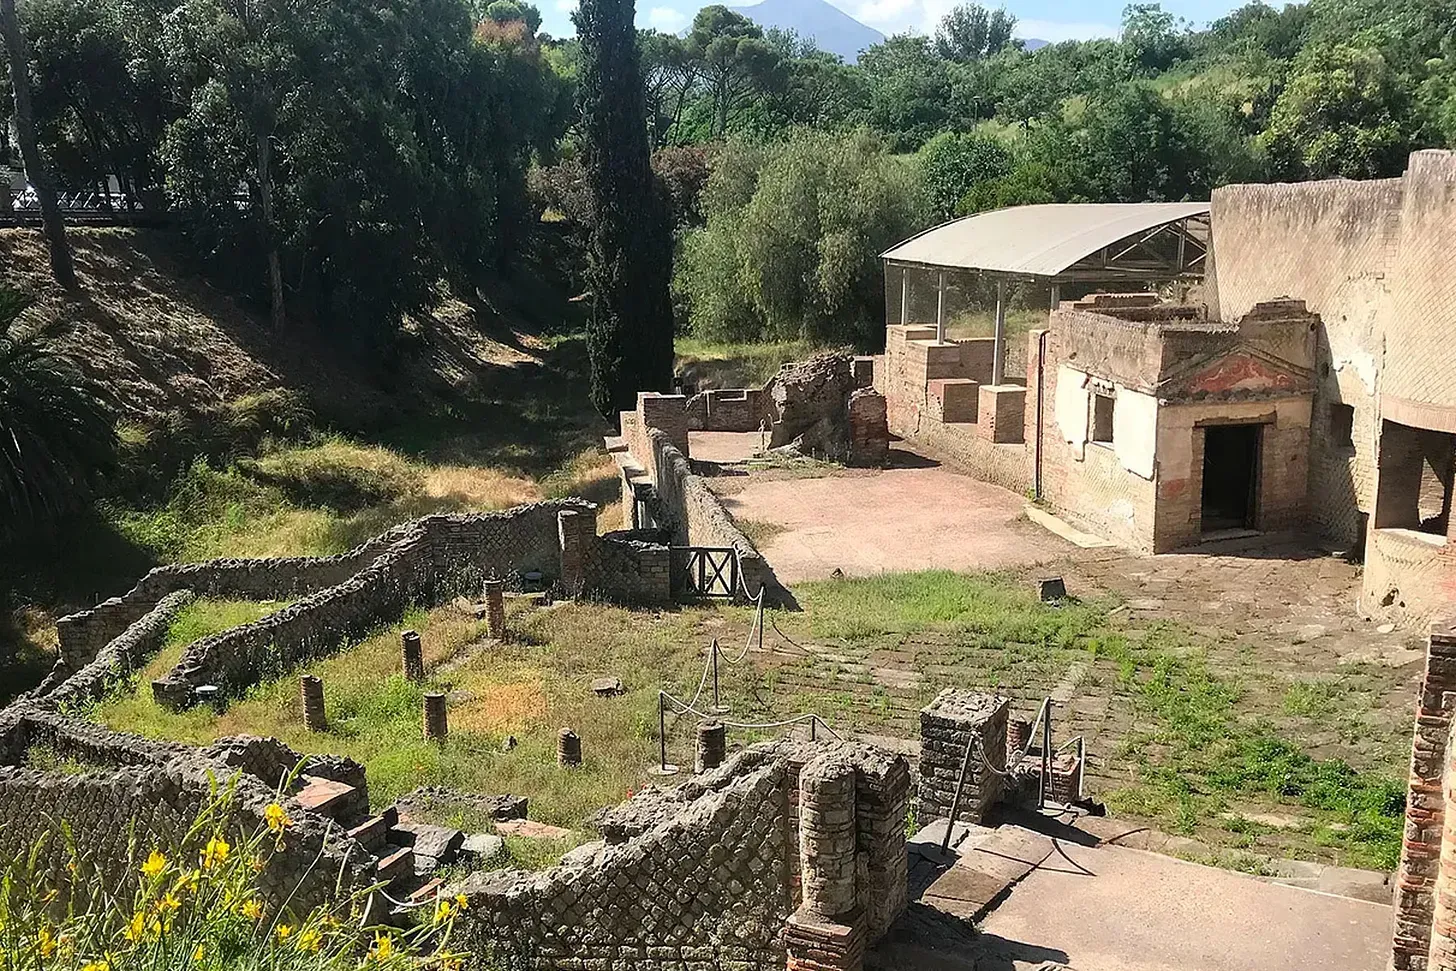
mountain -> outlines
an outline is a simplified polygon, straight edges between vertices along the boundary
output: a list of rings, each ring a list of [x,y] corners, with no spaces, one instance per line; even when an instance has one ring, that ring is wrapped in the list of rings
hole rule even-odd
[[[1029,52],[1033,52],[1042,48],[1050,45],[1050,42],[1041,39],[1033,38],[1020,39],[1024,50]]]
[[[861,23],[825,0],[763,0],[757,4],[732,8],[765,28],[775,27],[784,30],[794,30],[801,38],[812,39],[820,49],[839,55],[847,62],[854,63],[863,49],[886,40],[880,32]]]

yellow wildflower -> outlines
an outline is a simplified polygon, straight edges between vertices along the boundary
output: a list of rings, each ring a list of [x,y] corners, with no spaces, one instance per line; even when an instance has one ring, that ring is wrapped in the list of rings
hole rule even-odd
[[[58,942],[53,933],[47,927],[41,927],[37,933],[37,947],[39,952],[42,957],[49,957],[56,951]]]
[[[369,956],[381,961],[389,959],[395,953],[392,938],[388,933],[376,933],[374,937]]]
[[[133,916],[124,932],[124,938],[131,943],[139,940],[144,936],[146,916],[144,912],[137,912]]]
[[[205,950],[203,945],[198,943],[193,950],[192,959],[194,963],[202,963],[205,959]]]
[[[295,942],[295,947],[300,951],[315,952],[319,950],[322,943],[322,934],[316,927],[307,927],[300,932]]]
[[[275,932],[276,937],[280,942],[285,940],[293,934],[293,928],[287,924],[281,924],[276,927]]]
[[[74,877],[78,874],[78,866],[75,859],[68,861],[65,868],[70,875]]]
[[[461,911],[468,909],[468,898],[463,894],[457,894],[455,898],[455,903],[458,910]]]
[[[100,959],[98,960],[89,962],[81,967],[80,971],[112,971],[112,963],[107,959]]]
[[[59,894],[58,889],[52,888],[42,895],[41,899],[41,903],[46,904],[52,903],[58,898]]]
[[[201,856],[201,862],[204,869],[210,869],[220,865],[226,861],[229,855],[231,847],[221,836],[213,836],[207,843]]]
[[[292,822],[281,805],[275,802],[268,805],[264,812],[264,820],[269,830],[279,833],[291,826]]]
[[[441,923],[449,919],[453,913],[450,901],[446,900],[439,900],[436,905],[433,919],[435,924]]]
[[[240,911],[242,915],[252,920],[256,921],[261,919],[263,915],[263,909],[259,901],[254,898],[250,898],[241,905]]]
[[[165,913],[178,910],[180,907],[180,901],[173,893],[167,893],[154,904],[155,908],[158,913]]]
[[[165,856],[156,850],[152,850],[146,861],[141,865],[140,870],[143,875],[149,878],[154,878],[165,870],[168,862]]]
[[[175,883],[173,889],[173,893],[183,894],[195,890],[199,884],[201,875],[199,870],[191,869],[182,872]]]

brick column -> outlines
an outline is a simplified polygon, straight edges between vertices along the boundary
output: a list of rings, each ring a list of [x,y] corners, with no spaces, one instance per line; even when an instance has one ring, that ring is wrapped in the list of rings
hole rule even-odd
[[[504,582],[498,578],[484,581],[484,590],[486,603],[487,625],[489,636],[497,640],[503,640],[506,635],[506,623],[504,603]]]
[[[1442,846],[1446,815],[1443,788],[1456,687],[1456,624],[1450,621],[1432,625],[1428,641],[1427,663],[1416,714],[1402,856],[1396,880],[1392,953],[1389,967],[1395,971],[1423,971],[1432,948],[1432,924],[1435,918],[1438,875],[1442,868]]]
[[[687,399],[685,395],[668,395],[652,392],[639,392],[637,410],[644,435],[648,429],[655,428],[665,433],[673,445],[686,457],[690,456],[687,413],[686,409]]]
[[[887,417],[886,399],[872,389],[862,388],[850,394],[847,403],[848,422],[850,435],[849,450],[849,460],[851,465],[863,467],[887,466],[889,459],[889,431]]]
[[[1456,971],[1456,813],[1450,811],[1456,800],[1456,791],[1452,788],[1456,780],[1456,756],[1448,733],[1445,781],[1442,790],[1442,808],[1443,824],[1437,872],[1433,895],[1433,914],[1430,929],[1430,942],[1427,965],[1428,971]]]
[[[1009,702],[1003,697],[947,688],[921,711],[921,746],[916,813],[917,821],[923,826],[939,818],[948,818],[968,740],[974,736],[978,741],[968,764],[959,812],[960,821],[980,823],[1001,794],[1001,778],[985,767],[982,756],[998,769],[1005,769]]]
[[[857,907],[857,844],[855,818],[856,767],[850,760],[828,756],[805,765],[799,776],[799,848],[803,902],[786,924],[784,935],[789,971],[858,971],[862,968],[867,935]]]

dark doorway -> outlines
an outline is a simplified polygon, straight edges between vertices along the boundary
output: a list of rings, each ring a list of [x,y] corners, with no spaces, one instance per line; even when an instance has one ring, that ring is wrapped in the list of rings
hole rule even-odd
[[[1231,529],[1252,529],[1255,525],[1261,425],[1207,426],[1205,433],[1202,497],[1202,531],[1206,533]]]

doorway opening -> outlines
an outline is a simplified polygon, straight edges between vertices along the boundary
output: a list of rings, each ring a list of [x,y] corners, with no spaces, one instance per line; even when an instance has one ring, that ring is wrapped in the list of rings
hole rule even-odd
[[[1258,487],[1262,424],[1207,426],[1205,434],[1202,493],[1202,533],[1236,529],[1254,529],[1256,524]]]

